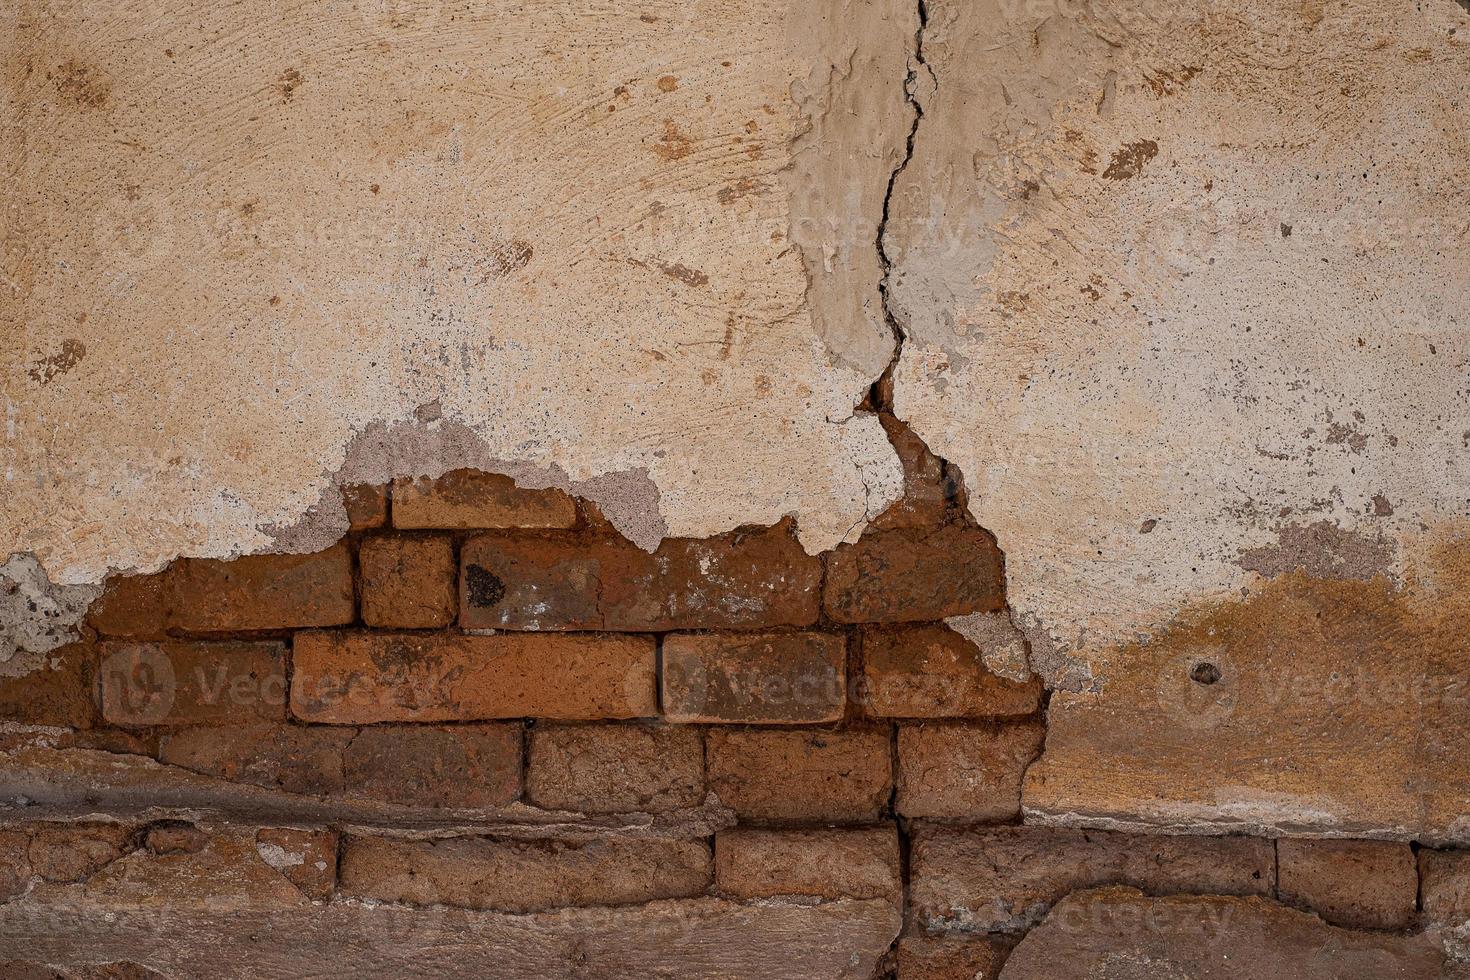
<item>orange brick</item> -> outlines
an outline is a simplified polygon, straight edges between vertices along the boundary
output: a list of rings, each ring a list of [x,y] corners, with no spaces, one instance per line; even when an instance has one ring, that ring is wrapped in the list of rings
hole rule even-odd
[[[817,558],[806,555],[786,526],[703,539],[667,539],[652,555],[619,538],[598,538],[588,541],[573,535],[534,536],[484,535],[467,542],[462,550],[460,625],[469,628],[545,630],[598,629],[660,632],[677,629],[731,629],[813,625],[819,615],[821,567]]]
[[[740,633],[671,634],[663,639],[661,685],[665,717],[674,722],[815,723],[841,720],[845,704],[845,641],[841,635],[812,632]]]
[[[175,726],[236,724],[285,719],[284,645],[280,644],[224,641],[167,641],[154,643],[109,642],[100,645],[100,674],[103,717],[108,723],[127,726]]]
[[[563,491],[552,489],[535,490],[518,488],[510,477],[461,468],[445,474],[437,480],[421,479],[398,479],[393,486],[392,518],[395,527],[409,529],[571,528],[577,523],[575,501]]]
[[[191,559],[180,562],[170,575],[172,624],[182,629],[199,632],[276,629],[349,624],[355,616],[351,555],[346,545],[340,543],[324,551],[307,555],[251,555],[230,561]]]
[[[824,822],[870,822],[878,818],[892,791],[889,733],[869,730],[817,731],[798,729],[732,730],[716,729],[709,732],[707,765],[710,788],[743,819]]]
[[[861,899],[884,898],[897,903],[902,893],[899,838],[893,824],[881,827],[808,830],[772,830],[740,828],[718,832],[715,844],[716,885],[721,893],[740,899],[788,895],[814,896],[829,899],[848,897]]]
[[[343,773],[347,793],[403,805],[438,807],[493,807],[506,805],[520,796],[522,769],[522,733],[520,724],[500,724],[437,726],[374,726],[362,729],[343,751]]]
[[[909,529],[866,532],[857,543],[841,545],[828,556],[823,605],[833,620],[846,623],[938,621],[947,617],[1000,609],[1004,603],[1001,557],[990,534],[980,529],[947,524],[936,529]]]
[[[171,568],[152,575],[108,576],[103,593],[88,610],[87,623],[101,635],[111,637],[162,638],[168,628],[172,595],[170,583]]]
[[[398,535],[379,535],[363,539],[359,548],[360,584],[363,622],[368,626],[392,628],[430,628],[446,626],[453,622],[457,611],[456,564],[452,539],[444,536],[414,537]]]
[[[359,531],[383,526],[387,520],[388,497],[386,486],[374,484],[357,484],[341,487],[341,495],[349,521],[349,530]]]
[[[1027,767],[1040,753],[1045,735],[1045,725],[1031,720],[995,724],[903,725],[898,734],[898,812],[905,817],[956,820],[979,823],[1012,820],[1020,815],[1022,778]]]
[[[1039,709],[1041,694],[1040,679],[1022,683],[999,677],[985,668],[979,648],[955,631],[941,625],[929,624],[909,627],[871,628],[863,632],[863,680],[855,695],[867,712],[875,717],[928,718],[1030,715]]]
[[[293,646],[292,712],[305,721],[339,724],[362,724],[389,721],[420,722],[468,721],[526,717],[578,720],[646,717],[656,714],[654,640],[646,636],[599,634],[384,634],[338,631],[297,633]]]
[[[904,477],[904,495],[875,519],[870,526],[880,529],[937,526],[946,520],[950,503],[957,495],[959,489],[946,475],[943,464],[907,425],[884,412],[879,418],[902,465]]]

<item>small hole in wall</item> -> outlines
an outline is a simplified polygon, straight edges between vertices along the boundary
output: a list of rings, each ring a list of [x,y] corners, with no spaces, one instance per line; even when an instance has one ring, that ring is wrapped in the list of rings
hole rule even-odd
[[[1193,681],[1206,686],[1216,684],[1221,678],[1221,671],[1215,664],[1206,661],[1194,665],[1190,671],[1190,676]]]

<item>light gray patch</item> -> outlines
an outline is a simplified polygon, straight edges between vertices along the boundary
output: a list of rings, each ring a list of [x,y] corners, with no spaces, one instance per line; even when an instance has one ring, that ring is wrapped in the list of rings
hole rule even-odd
[[[20,676],[38,668],[44,660],[42,655],[79,638],[76,627],[85,615],[90,604],[102,591],[101,585],[79,585],[61,586],[52,584],[38,560],[31,553],[13,554],[4,565],[0,565],[0,676]]]
[[[660,491],[644,467],[602,474],[589,480],[578,481],[570,485],[568,492],[597,502],[605,517],[627,538],[643,550],[653,552],[668,532],[660,509]]]
[[[977,613],[945,619],[945,623],[978,647],[983,663],[992,673],[1019,682],[1027,682],[1032,676],[1027,656],[1025,636],[1014,624],[1006,611],[988,613]]]
[[[349,528],[350,522],[343,499],[340,484],[333,482],[326,487],[317,503],[313,504],[299,519],[289,525],[270,525],[261,530],[272,538],[271,552],[278,553],[306,554],[322,550],[343,537]]]
[[[1315,578],[1369,580],[1380,575],[1390,575],[1397,547],[1381,534],[1370,535],[1341,528],[1326,520],[1308,525],[1290,525],[1278,529],[1278,543],[1240,551],[1236,564],[1243,569],[1268,577],[1275,577],[1300,570]]]
[[[1031,670],[1041,677],[1047,689],[1074,692],[1096,691],[1100,689],[1100,680],[1094,676],[1091,667],[1086,661],[1075,659],[1070,653],[1081,645],[1062,645],[1034,614],[1026,613],[1021,615],[1017,626],[1029,644],[1029,663]]]

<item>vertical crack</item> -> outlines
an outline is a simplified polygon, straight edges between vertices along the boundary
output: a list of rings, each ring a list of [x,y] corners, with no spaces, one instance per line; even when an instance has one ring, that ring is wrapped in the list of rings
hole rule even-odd
[[[937,88],[937,79],[924,56],[924,39],[928,23],[928,9],[926,0],[917,0],[918,25],[915,32],[913,51],[904,83],[905,98],[913,111],[913,118],[906,140],[904,155],[890,175],[885,190],[875,244],[882,272],[878,287],[885,322],[893,334],[895,342],[893,355],[883,373],[872,387],[870,398],[872,405],[879,410],[892,411],[892,375],[901,355],[906,336],[893,311],[889,285],[893,262],[886,249],[885,240],[895,188],[899,178],[913,159],[918,130],[924,115],[924,109],[916,94],[920,70],[927,74],[933,87]]]

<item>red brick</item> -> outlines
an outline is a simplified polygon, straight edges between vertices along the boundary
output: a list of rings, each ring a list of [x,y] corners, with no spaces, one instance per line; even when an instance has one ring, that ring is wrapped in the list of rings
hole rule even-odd
[[[445,474],[437,480],[422,478],[416,480],[400,479],[394,482],[392,512],[394,526],[402,528],[483,529],[510,528],[570,528],[576,525],[577,513],[574,500],[563,491],[552,489],[535,490],[518,488],[510,477],[461,468]]]
[[[314,900],[325,900],[331,897],[336,882],[338,833],[330,829],[314,830],[284,828],[260,828],[255,835],[256,849],[263,861],[280,872],[308,898]]]
[[[817,731],[794,729],[736,730],[715,729],[708,734],[708,769],[710,788],[744,819],[821,822],[871,822],[879,817],[891,794],[890,740],[886,731],[867,730]]]
[[[1040,754],[1046,727],[1035,720],[994,724],[907,725],[899,727],[897,809],[904,817],[989,822],[1014,820],[1020,816],[1021,784],[1026,767]]]
[[[669,634],[662,643],[662,701],[665,717],[674,722],[816,723],[837,721],[843,717],[845,702],[845,641],[841,635],[814,632]]]
[[[1000,609],[1004,603],[1001,556],[990,535],[980,529],[946,524],[936,529],[912,529],[867,532],[856,544],[841,545],[828,556],[823,608],[835,621],[848,623],[938,621],[947,617]]]
[[[383,526],[387,520],[388,501],[387,486],[375,484],[356,484],[341,487],[341,496],[349,521],[349,530],[354,531],[366,530]]]
[[[292,711],[301,720],[338,724],[364,724],[387,721],[418,722],[470,721],[530,717],[570,720],[620,719],[656,715],[654,640],[650,637],[606,634],[380,634],[338,631],[297,633],[293,646]]]
[[[0,676],[0,718],[10,722],[81,729],[90,729],[101,720],[92,688],[98,652],[88,643],[75,643],[50,651],[37,669],[17,676]]]
[[[461,625],[465,627],[528,630],[606,629],[613,630],[737,629],[811,625],[819,618],[820,561],[806,554],[785,526],[702,539],[667,539],[652,555],[619,538],[582,539],[576,536],[478,536],[462,549],[461,590]]]
[[[771,830],[740,828],[719,832],[715,842],[716,885],[721,893],[741,900],[789,894],[830,899],[848,897],[861,899],[882,898],[898,903],[902,894],[899,839],[894,825],[880,827],[808,830]]]
[[[907,627],[871,628],[863,631],[862,648],[864,676],[857,695],[866,711],[876,717],[925,718],[1012,716],[1033,714],[1040,708],[1041,686],[1038,678],[1024,684],[997,676],[985,667],[979,648],[957,632],[941,625],[930,624]]]
[[[247,556],[230,561],[189,559],[180,562],[170,575],[172,625],[195,632],[258,630],[339,625],[350,623],[355,616],[351,556],[346,544],[340,543],[324,551],[308,555],[269,555]]]
[[[481,808],[507,805],[520,795],[522,768],[522,736],[519,723],[447,726],[373,726],[362,729],[343,751],[344,784],[348,793],[386,802],[415,806]]]
[[[108,723],[125,726],[175,726],[236,724],[285,719],[285,648],[281,643],[222,641],[167,641],[152,643],[107,642],[99,646],[102,713]]]
[[[712,875],[709,848],[701,841],[611,837],[585,840],[525,841],[473,838],[421,841],[349,836],[343,850],[340,872],[340,892],[357,897],[418,905],[439,904],[469,908],[524,912],[575,905],[620,905],[700,895],[710,886]]]
[[[443,536],[413,537],[398,535],[381,535],[364,538],[359,547],[360,584],[363,622],[368,626],[391,628],[430,628],[447,626],[454,621],[457,611],[457,568],[452,539]]]
[[[103,593],[88,610],[87,624],[103,636],[122,637],[162,638],[169,626],[172,591],[170,584],[171,568],[154,574],[125,576],[108,576]]]
[[[960,933],[932,936],[912,932],[901,937],[898,945],[896,980],[995,980],[1017,941],[1015,937],[976,935]]]
[[[914,827],[910,863],[910,908],[916,924],[928,930],[952,929],[970,932],[1022,931],[1038,923],[1054,903],[1073,891],[1109,885],[1129,885],[1153,894],[1273,895],[1275,887],[1275,853],[1271,840],[1239,836],[1197,837],[1135,834],[1038,827],[946,827],[921,824]]]
[[[333,795],[343,792],[343,751],[356,733],[353,729],[282,724],[260,724],[217,728],[188,728],[166,734],[159,743],[159,762],[214,777],[309,796]]]
[[[948,516],[948,508],[958,489],[946,476],[943,464],[907,425],[885,413],[878,416],[903,467],[904,481],[904,495],[875,519],[870,526],[879,529],[910,527],[932,527],[943,523]]]
[[[1315,840],[1283,839],[1276,842],[1280,898],[1284,902],[1316,912],[1328,923],[1356,929],[1406,929],[1416,911],[1418,883],[1417,863],[1409,843],[1362,840]]]
[[[590,813],[657,812],[698,805],[705,796],[703,732],[696,728],[650,725],[576,725],[538,724],[530,731],[526,788],[527,802],[542,808]]]

